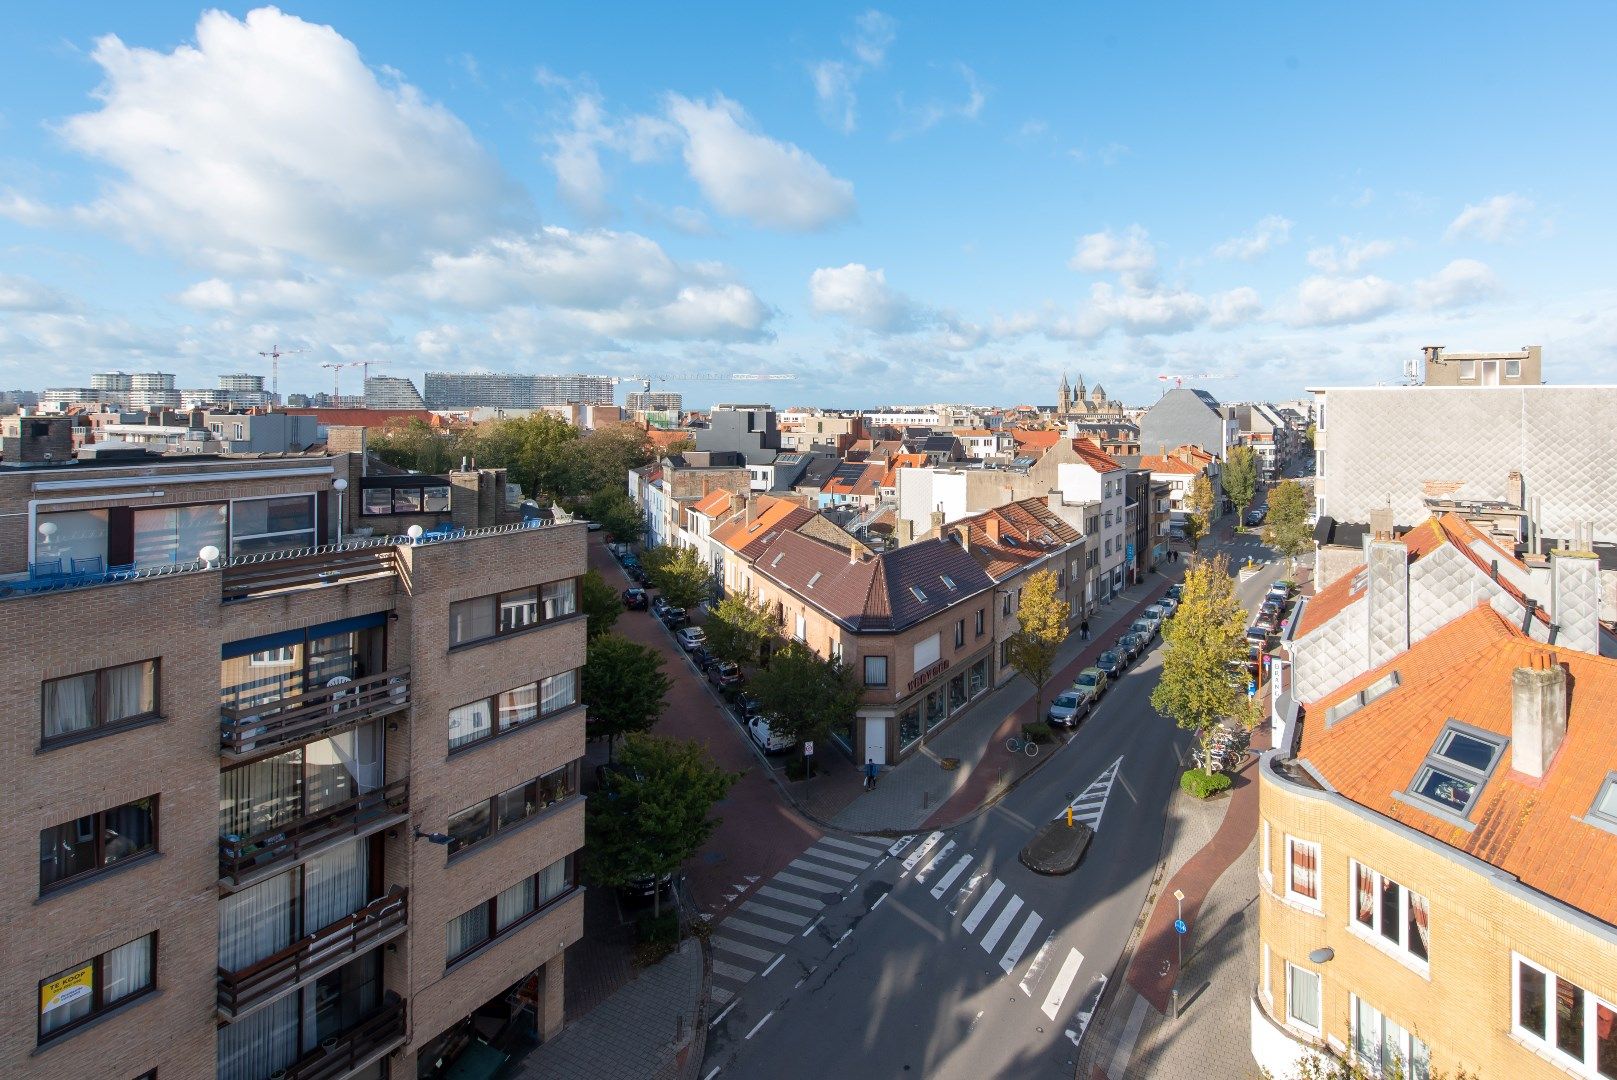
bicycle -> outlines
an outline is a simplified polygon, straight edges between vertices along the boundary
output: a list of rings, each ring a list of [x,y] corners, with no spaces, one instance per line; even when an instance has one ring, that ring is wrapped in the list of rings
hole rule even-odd
[[[1024,753],[1030,757],[1036,757],[1038,753],[1038,744],[1030,739],[1024,739],[1013,736],[1006,740],[1006,748],[1011,754]]]

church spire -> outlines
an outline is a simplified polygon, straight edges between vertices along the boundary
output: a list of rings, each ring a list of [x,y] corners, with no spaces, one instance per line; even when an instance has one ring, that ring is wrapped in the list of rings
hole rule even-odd
[[[1072,396],[1067,375],[1064,370],[1059,392],[1059,403],[1058,410],[1059,414],[1064,415],[1070,411]]]

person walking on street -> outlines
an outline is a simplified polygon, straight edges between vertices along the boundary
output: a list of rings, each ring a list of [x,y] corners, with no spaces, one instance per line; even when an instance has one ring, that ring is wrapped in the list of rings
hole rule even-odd
[[[1081,621],[1080,630],[1082,641],[1090,641],[1090,627],[1087,618]]]
[[[864,788],[868,790],[874,787],[879,773],[879,767],[872,759],[868,760],[865,769],[866,774]]]

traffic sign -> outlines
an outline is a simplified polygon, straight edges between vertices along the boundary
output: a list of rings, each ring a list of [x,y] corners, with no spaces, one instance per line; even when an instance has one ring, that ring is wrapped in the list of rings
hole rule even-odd
[[[1182,935],[1186,934],[1188,931],[1188,927],[1184,920],[1178,918],[1173,925],[1177,934]]]
[[[812,756],[814,753],[814,745],[813,741],[805,741],[804,746],[804,752],[805,756]]]
[[[1255,697],[1257,690],[1257,685],[1255,681],[1248,681],[1246,692],[1249,698]]]

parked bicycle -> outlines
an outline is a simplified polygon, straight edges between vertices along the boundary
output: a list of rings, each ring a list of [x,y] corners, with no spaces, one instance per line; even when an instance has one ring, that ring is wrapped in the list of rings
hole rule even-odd
[[[1038,744],[1032,740],[1013,736],[1007,739],[1006,746],[1008,751],[1013,754],[1024,753],[1030,757],[1036,757],[1038,753]]]

